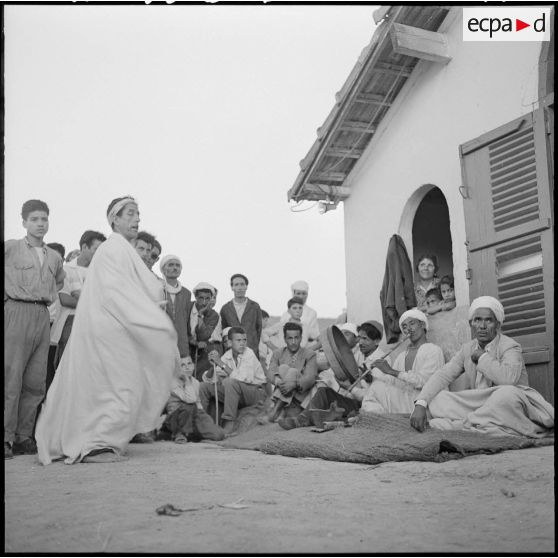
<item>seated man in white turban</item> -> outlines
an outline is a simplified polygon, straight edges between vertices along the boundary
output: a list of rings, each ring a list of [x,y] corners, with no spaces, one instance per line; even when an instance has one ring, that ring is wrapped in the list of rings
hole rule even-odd
[[[296,281],[291,286],[292,296],[301,299],[303,303],[303,311],[300,319],[302,324],[303,329],[309,341],[314,341],[318,339],[319,335],[319,331],[317,315],[316,311],[311,308],[306,304],[308,296],[309,286],[307,282],[303,281]],[[290,317],[289,312],[285,312],[281,318],[281,322],[284,324],[290,321]]]
[[[412,413],[414,406],[414,402],[420,391],[435,371],[444,365],[444,359],[442,349],[435,344],[427,342],[428,320],[425,314],[418,309],[414,308],[403,313],[399,320],[399,325],[403,334],[408,340],[407,349],[398,354],[392,367],[388,360],[381,358],[372,362],[372,382],[362,401],[361,410],[365,412],[386,413]]]
[[[520,344],[499,332],[504,319],[504,308],[498,300],[489,296],[480,296],[470,305],[469,316],[473,340],[465,344],[449,363],[437,370],[417,396],[415,408],[411,417],[411,426],[420,431],[424,431],[428,418],[431,427],[442,429],[459,429],[472,430],[494,435],[521,435],[531,437],[545,437],[554,426],[554,408],[537,392],[529,386]],[[444,391],[457,377],[464,377],[465,390],[454,392]]]

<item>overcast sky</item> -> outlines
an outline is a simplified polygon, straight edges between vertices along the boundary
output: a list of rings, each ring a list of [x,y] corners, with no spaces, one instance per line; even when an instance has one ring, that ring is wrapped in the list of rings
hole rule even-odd
[[[321,317],[336,317],[346,304],[342,205],[322,216],[308,201],[297,209],[312,208],[295,214],[286,196],[299,171],[299,161],[306,155],[345,80],[374,31],[373,6],[29,6],[5,6],[5,95],[6,99],[5,238],[23,237],[20,214],[21,204],[32,197],[45,200],[50,206],[50,229],[45,241],[63,243],[68,251],[77,247],[83,230],[94,229],[109,234],[105,210],[112,199],[128,193],[138,198],[142,228],[158,236],[164,254],[175,253],[183,260],[182,283],[191,288],[199,281],[209,281],[219,289],[217,309],[232,297],[228,281],[231,273],[242,272],[250,278],[248,295],[274,316],[284,311],[293,280],[304,279],[310,283],[309,303]]]

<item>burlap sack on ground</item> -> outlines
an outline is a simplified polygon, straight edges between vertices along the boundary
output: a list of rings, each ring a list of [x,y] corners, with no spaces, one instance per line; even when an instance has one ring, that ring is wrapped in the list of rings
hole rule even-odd
[[[334,461],[374,464],[390,461],[434,461],[439,462],[480,453],[494,453],[506,450],[517,449],[554,444],[554,437],[538,439],[510,436],[495,437],[469,431],[441,431],[428,428],[425,432],[420,433],[411,428],[408,415],[380,415],[369,413],[359,416],[357,423],[352,427],[321,433],[312,432],[309,428],[300,428],[287,431],[283,430],[276,424],[259,425],[248,431],[219,443],[224,447],[259,450],[265,453],[295,457],[311,457]]]

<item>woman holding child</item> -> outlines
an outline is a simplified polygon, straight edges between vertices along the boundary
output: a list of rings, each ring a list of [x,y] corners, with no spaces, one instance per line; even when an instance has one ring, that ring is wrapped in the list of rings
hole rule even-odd
[[[418,259],[416,269],[418,276],[415,281],[415,292],[417,308],[423,312],[427,309],[426,302],[426,294],[432,289],[438,288],[439,284],[439,279],[436,274],[439,268],[437,257],[432,254],[422,254]]]

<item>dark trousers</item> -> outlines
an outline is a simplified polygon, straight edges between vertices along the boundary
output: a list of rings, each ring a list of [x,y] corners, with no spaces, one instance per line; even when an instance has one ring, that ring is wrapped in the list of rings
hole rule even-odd
[[[59,364],[69,339],[73,324],[74,319],[75,315],[68,315],[63,327],[58,345],[58,350],[56,355],[54,368],[56,369]]]
[[[216,425],[205,411],[198,409],[196,405],[182,402],[175,410],[168,415],[162,427],[169,431],[174,439],[177,434],[182,433],[188,440],[197,441],[204,439],[218,441],[223,440],[225,435],[223,429]]]
[[[47,363],[50,340],[50,322],[48,308],[44,305],[7,300],[4,305],[4,442],[18,441],[32,436],[37,410],[45,395]]]
[[[310,415],[308,411],[310,409],[322,409],[326,410],[330,408],[331,403],[336,402],[338,407],[346,409],[342,416],[345,418],[353,411],[359,412],[362,403],[339,394],[329,387],[320,387],[310,401],[306,411],[301,414],[311,422]]]

